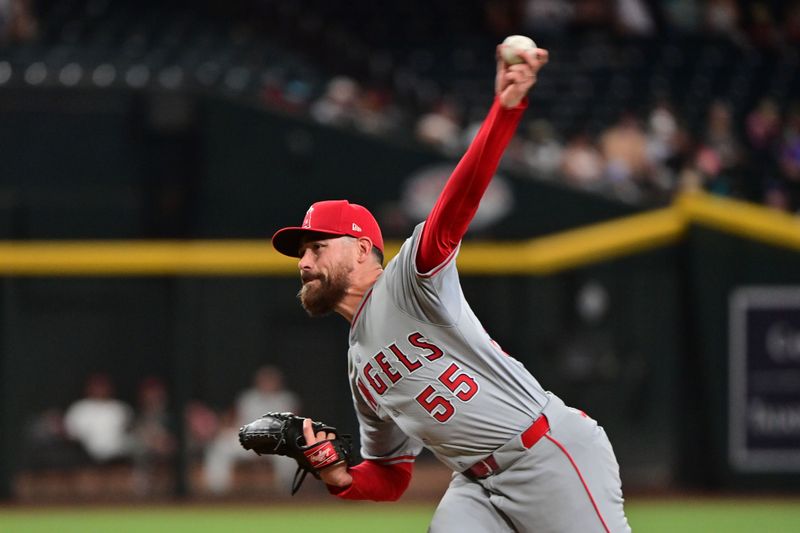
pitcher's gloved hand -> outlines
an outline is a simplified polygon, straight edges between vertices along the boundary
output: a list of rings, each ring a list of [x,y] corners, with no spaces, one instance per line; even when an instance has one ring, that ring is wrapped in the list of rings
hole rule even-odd
[[[310,473],[319,479],[319,470],[344,462],[349,464],[351,455],[351,437],[347,435],[339,436],[335,428],[319,422],[313,422],[313,433],[323,432],[335,434],[336,438],[321,440],[310,446],[306,445],[303,429],[304,418],[291,413],[270,412],[242,427],[239,431],[239,441],[245,449],[252,450],[259,454],[272,454],[290,457],[299,464],[292,487],[292,494],[297,493],[307,473]]]

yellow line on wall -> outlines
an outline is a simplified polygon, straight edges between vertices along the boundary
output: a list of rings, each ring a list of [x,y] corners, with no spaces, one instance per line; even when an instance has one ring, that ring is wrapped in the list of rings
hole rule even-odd
[[[191,275],[272,275],[296,272],[296,263],[273,251],[267,241],[242,241],[238,240],[212,241],[51,241],[0,243],[0,273],[16,275]]]
[[[754,240],[781,247],[800,250],[800,217],[745,202],[704,194],[688,194],[680,196],[675,205],[687,219],[693,223],[709,227],[747,239]]]
[[[680,240],[689,222],[705,225],[749,239],[754,239],[774,245],[800,250],[800,222],[797,218],[746,203],[699,194],[681,196],[673,206],[526,241],[510,242],[466,242],[458,257],[459,270],[465,274],[546,274],[620,257],[675,243]],[[266,240],[175,241],[0,241],[0,275],[39,276],[91,276],[222,275],[297,275],[297,262],[274,251]],[[386,251],[387,258],[396,255],[400,242],[389,242]]]
[[[277,254],[266,241],[66,241],[0,242],[0,273],[7,275],[47,276],[64,275],[112,276],[131,275],[296,275],[297,260]],[[664,209],[533,240],[508,243],[465,243],[458,257],[459,270],[466,274],[517,274],[544,273],[640,251],[673,242],[678,238],[684,225],[673,209]],[[399,249],[399,242],[387,243],[386,256],[393,257]]]
[[[481,274],[545,274],[636,253],[670,244],[679,240],[685,227],[683,219],[676,210],[668,208],[618,219],[535,239],[514,245],[484,245],[474,244],[464,247],[458,258],[459,270],[464,273]]]

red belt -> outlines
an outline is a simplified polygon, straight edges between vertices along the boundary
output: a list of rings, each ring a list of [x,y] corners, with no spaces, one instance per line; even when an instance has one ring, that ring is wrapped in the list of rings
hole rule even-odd
[[[523,445],[526,449],[530,448],[544,436],[550,428],[549,423],[545,415],[542,414],[520,435]],[[493,454],[474,464],[462,473],[470,479],[482,479],[500,471],[498,464]]]

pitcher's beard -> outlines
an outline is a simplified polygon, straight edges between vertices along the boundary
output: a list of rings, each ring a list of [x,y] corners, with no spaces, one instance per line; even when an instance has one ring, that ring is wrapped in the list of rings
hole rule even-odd
[[[328,276],[321,275],[310,277],[310,280],[304,283],[297,295],[309,316],[313,317],[324,316],[334,311],[336,306],[345,297],[349,284],[349,278],[350,270],[344,267],[339,267],[331,270]]]

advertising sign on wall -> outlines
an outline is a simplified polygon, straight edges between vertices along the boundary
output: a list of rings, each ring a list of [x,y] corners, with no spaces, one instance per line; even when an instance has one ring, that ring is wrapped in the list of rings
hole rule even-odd
[[[777,287],[746,287],[735,290],[730,298],[729,345],[730,364],[729,385],[729,456],[732,469],[742,472],[800,472],[800,286],[781,286]]]

